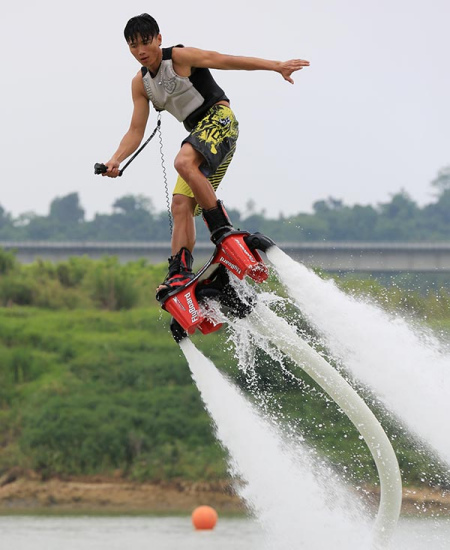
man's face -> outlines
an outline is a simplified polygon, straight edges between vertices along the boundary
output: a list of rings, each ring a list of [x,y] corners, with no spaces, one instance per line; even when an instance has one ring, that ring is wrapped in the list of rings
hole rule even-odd
[[[140,64],[149,68],[153,68],[158,67],[161,61],[161,50],[160,48],[162,40],[161,34],[159,34],[155,37],[143,40],[139,34],[135,40],[128,43],[130,51],[135,58]]]

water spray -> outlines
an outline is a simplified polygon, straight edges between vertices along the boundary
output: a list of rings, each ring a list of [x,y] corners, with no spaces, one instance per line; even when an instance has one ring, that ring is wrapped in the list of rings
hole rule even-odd
[[[450,356],[444,345],[424,323],[411,323],[400,314],[387,312],[384,308],[366,297],[351,296],[341,290],[333,280],[324,280],[302,264],[296,262],[277,247],[271,247],[267,254],[285,288],[311,326],[317,330],[332,355],[341,361],[359,382],[371,388],[386,408],[413,434],[432,447],[445,462],[450,466],[450,440],[442,430],[442,421],[450,417]]]
[[[264,535],[264,543],[259,550],[296,550],[300,548],[317,549],[328,548],[331,535],[334,550],[359,550],[370,546],[370,527],[367,516],[333,471],[323,464],[317,464],[315,455],[301,439],[292,440],[269,418],[231,381],[194,345],[190,338],[185,337],[180,342],[180,347],[187,360],[192,376],[208,412],[215,425],[217,439],[229,451],[228,470],[235,481],[234,489],[246,504],[249,511],[259,523]]]
[[[391,444],[382,427],[370,409],[362,399],[335,369],[320,355],[295,333],[294,329],[285,320],[280,318],[267,307],[261,304],[257,304],[255,309],[247,318],[253,329],[267,338],[274,344],[321,386],[324,391],[333,399],[349,418],[358,430],[368,446],[376,464],[380,481],[380,504],[374,528],[373,545],[374,550],[385,550],[393,534],[399,518],[402,500],[402,481],[397,459]]]

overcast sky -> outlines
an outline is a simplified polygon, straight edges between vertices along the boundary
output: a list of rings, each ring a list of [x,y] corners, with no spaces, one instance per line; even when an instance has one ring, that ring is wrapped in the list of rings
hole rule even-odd
[[[389,201],[392,194],[404,189],[421,205],[434,200],[430,183],[441,167],[450,164],[450,51],[448,37],[450,0],[280,0],[276,2],[246,0],[209,3],[180,1],[158,2],[103,0],[80,0],[68,4],[53,0],[18,0],[2,5],[0,41],[2,84],[0,111],[0,139],[2,170],[0,205],[15,215],[29,211],[45,214],[53,198],[77,191],[89,218],[95,212],[109,212],[115,199],[129,193],[149,195],[158,210],[165,208],[164,191],[158,144],[155,139],[119,179],[114,180],[93,176],[93,163],[109,159],[128,127],[131,113],[131,79],[139,68],[123,38],[123,28],[129,18],[146,10],[159,21],[165,47],[178,43],[233,54],[284,60],[297,57],[310,60],[311,66],[294,75],[295,86],[286,83],[278,73],[214,71],[215,78],[230,97],[241,128],[237,153],[219,194],[227,206],[242,209],[250,198],[270,216],[311,211],[313,202],[332,196],[350,204],[375,204]],[[164,112],[162,124],[170,191],[175,183],[174,157],[185,134],[184,127]],[[153,110],[146,135],[154,128],[155,117]]]

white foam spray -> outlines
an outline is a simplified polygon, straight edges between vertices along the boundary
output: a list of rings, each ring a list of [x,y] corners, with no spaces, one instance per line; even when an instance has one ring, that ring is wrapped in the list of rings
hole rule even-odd
[[[381,499],[374,530],[373,547],[385,550],[397,525],[402,499],[402,484],[397,460],[389,440],[375,416],[362,399],[330,364],[298,335],[294,327],[288,324],[286,320],[279,317],[259,300],[253,312],[240,323],[234,340],[239,339],[241,334],[250,331],[258,339],[267,339],[317,382],[340,407],[357,428],[368,446],[375,461],[380,479]]]
[[[304,266],[296,262],[276,247],[271,247],[266,254],[275,268],[281,280],[308,320],[323,337],[331,353],[342,361],[355,377],[374,390],[382,403],[400,419],[414,433],[433,446],[442,458],[450,463],[450,438],[445,426],[450,416],[450,358],[441,348],[439,341],[426,331],[415,328],[404,319],[387,313],[378,306],[350,296],[339,290],[333,281],[323,280]]]
[[[186,337],[180,344],[206,407],[216,426],[217,436],[230,453],[230,469],[232,475],[243,480],[244,484],[236,486],[240,495],[254,512],[266,532],[266,549],[287,550],[302,548],[310,550],[322,550],[329,547],[331,540],[335,550],[351,550],[369,547],[370,527],[362,515],[350,516],[347,511],[354,508],[349,500],[345,512],[341,500],[335,498],[337,490],[335,485],[328,493],[326,485],[332,483],[332,477],[324,472],[321,479],[317,477],[317,465],[311,464],[311,456],[301,443],[287,445],[274,425],[262,417],[243,394],[217,370],[211,362]]]

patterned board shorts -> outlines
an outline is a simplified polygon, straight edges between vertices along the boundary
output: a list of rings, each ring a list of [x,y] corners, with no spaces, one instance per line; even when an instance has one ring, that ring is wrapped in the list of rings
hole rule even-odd
[[[201,153],[205,160],[200,168],[216,191],[221,182],[233,157],[239,132],[238,123],[231,109],[224,105],[214,105],[205,116],[195,127],[190,134],[182,143],[190,143],[195,149]],[[173,193],[180,194],[194,198],[191,188],[179,175]],[[201,208],[197,204],[194,213],[197,217],[201,212]]]

